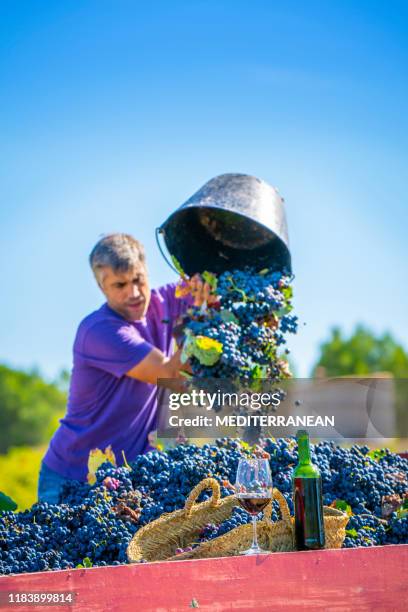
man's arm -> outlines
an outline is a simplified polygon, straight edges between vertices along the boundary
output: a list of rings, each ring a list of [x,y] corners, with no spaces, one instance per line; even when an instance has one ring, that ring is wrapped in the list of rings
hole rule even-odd
[[[126,373],[126,375],[144,382],[156,385],[158,379],[182,379],[181,369],[187,370],[188,368],[180,362],[181,349],[179,349],[170,357],[166,357],[158,348],[153,348],[143,360]]]
[[[157,384],[157,379],[172,379],[173,382],[165,386],[174,387],[174,383],[174,379],[183,379],[181,372],[182,370],[191,373],[191,368],[185,364],[183,365],[180,360],[181,352],[181,348],[176,351],[172,357],[166,357],[158,348],[153,348],[142,361],[126,373],[126,375],[144,382],[152,384]],[[191,295],[187,295],[187,302],[182,309],[178,304],[179,315],[185,307],[193,302],[195,306],[201,306],[205,300],[209,303],[216,301],[217,297],[211,294],[211,288],[209,284],[201,279],[200,275],[196,274],[187,282],[190,286]],[[174,286],[169,285],[174,303],[181,302],[174,296]],[[179,325],[175,331],[180,335],[181,329]],[[182,340],[182,334],[177,341]],[[171,313],[175,316],[175,312]]]

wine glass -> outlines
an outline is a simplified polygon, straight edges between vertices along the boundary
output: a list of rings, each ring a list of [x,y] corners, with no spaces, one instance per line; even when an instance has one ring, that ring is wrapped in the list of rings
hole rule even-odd
[[[240,458],[238,465],[235,487],[236,496],[239,504],[245,510],[252,516],[253,532],[253,539],[251,547],[247,550],[240,553],[246,555],[265,553],[270,552],[260,548],[257,540],[256,517],[268,504],[272,500],[273,492],[272,478],[268,459],[254,458]]]

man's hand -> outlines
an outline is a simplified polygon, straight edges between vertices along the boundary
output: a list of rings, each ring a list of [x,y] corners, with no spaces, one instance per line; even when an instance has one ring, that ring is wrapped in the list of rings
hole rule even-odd
[[[205,303],[210,305],[218,301],[218,297],[212,293],[210,284],[202,279],[201,275],[197,273],[189,279],[183,279],[176,289],[176,297],[182,297],[186,295],[191,294],[194,300],[194,306],[199,307]]]

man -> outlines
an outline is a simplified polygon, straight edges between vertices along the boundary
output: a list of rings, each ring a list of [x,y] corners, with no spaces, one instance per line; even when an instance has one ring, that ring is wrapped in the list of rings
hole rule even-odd
[[[90,265],[107,302],[80,322],[73,348],[73,366],[66,413],[52,439],[42,462],[38,490],[39,500],[57,504],[62,484],[69,479],[85,481],[87,476],[87,462],[90,449],[111,446],[120,465],[123,450],[128,461],[150,449],[148,435],[154,428],[157,405],[157,379],[176,379],[181,377],[180,349],[172,355],[173,341],[172,335],[174,323],[187,307],[189,301],[175,298],[175,284],[170,284],[155,290],[150,290],[144,250],[139,242],[128,234],[113,234],[102,237],[90,254]]]

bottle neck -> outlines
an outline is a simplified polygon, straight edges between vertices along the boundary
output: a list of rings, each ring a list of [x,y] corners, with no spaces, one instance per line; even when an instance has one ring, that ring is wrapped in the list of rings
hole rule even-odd
[[[298,457],[299,457],[298,461],[300,465],[304,465],[311,464],[310,448],[309,441],[308,437],[303,437],[298,439]]]
[[[303,431],[298,433],[297,437],[298,447],[298,463],[295,469],[293,474],[294,478],[300,477],[305,478],[318,478],[320,475],[318,468],[314,466],[311,460],[310,448],[309,439],[308,433]]]

